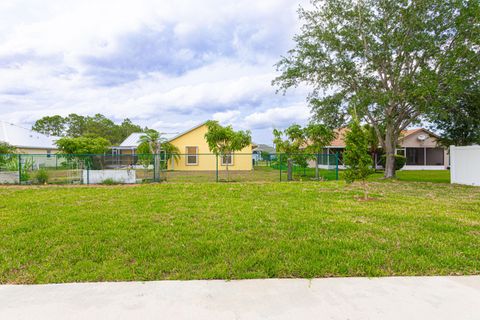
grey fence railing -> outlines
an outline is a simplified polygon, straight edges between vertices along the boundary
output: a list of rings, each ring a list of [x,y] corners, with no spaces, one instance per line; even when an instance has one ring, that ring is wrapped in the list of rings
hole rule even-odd
[[[235,153],[231,155],[201,154],[167,154],[163,153],[158,155],[146,154],[106,154],[86,155],[64,154],[6,154],[0,155],[0,184],[100,184],[170,182],[217,182],[230,181],[234,182],[265,181],[315,181],[338,180],[338,156],[334,154],[272,154],[264,155]]]

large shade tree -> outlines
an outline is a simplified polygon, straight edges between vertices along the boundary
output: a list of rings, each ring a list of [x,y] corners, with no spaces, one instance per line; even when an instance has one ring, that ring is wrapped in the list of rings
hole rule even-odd
[[[300,7],[299,14],[303,24],[301,31],[295,38],[296,46],[276,65],[281,74],[274,81],[281,91],[304,83],[312,88],[308,100],[312,108],[314,118],[331,126],[343,125],[354,108],[361,120],[369,123],[374,129],[387,156],[385,178],[395,177],[394,160],[395,148],[402,130],[419,121],[432,110],[440,109],[455,101],[455,97],[462,94],[466,83],[474,82],[479,77],[480,57],[480,7],[480,1],[439,0],[328,0],[312,0],[308,9]]]
[[[50,135],[75,138],[78,137],[91,137],[89,138],[101,137],[107,139],[113,145],[118,144],[125,140],[131,133],[140,132],[145,131],[140,126],[135,124],[128,118],[124,119],[120,124],[116,124],[115,122],[101,114],[97,114],[93,116],[84,116],[76,114],[71,114],[65,117],[58,115],[50,116],[46,116],[36,121],[32,127],[32,130]]]
[[[58,115],[52,116],[46,116],[36,121],[32,128],[33,131],[36,131],[44,134],[56,136],[63,136],[66,128],[65,118]]]

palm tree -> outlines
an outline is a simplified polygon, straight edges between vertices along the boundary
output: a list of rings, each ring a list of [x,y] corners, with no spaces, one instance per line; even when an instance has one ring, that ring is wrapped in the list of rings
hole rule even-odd
[[[161,136],[161,134],[155,130],[151,129],[148,129],[141,137],[140,135],[139,141],[140,143],[144,143],[148,145],[152,154],[159,154],[160,152],[162,143],[164,140]]]
[[[178,162],[180,159],[180,152],[178,148],[174,145],[171,143],[167,141],[168,142],[164,142],[161,146],[161,151],[165,152],[165,159],[166,163],[172,159],[174,159],[175,163],[179,163]]]
[[[139,142],[142,143],[148,144],[150,151],[154,156],[154,181],[160,181],[160,155],[162,143],[165,139],[162,138],[160,133],[155,130],[151,129],[145,132],[139,139]]]

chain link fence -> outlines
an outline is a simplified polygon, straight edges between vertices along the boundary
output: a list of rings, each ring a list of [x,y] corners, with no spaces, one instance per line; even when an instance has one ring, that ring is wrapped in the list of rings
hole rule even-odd
[[[338,180],[338,156],[334,154],[272,154],[260,156],[256,154],[236,154],[227,155],[205,154],[167,154],[163,153],[157,155],[147,154],[143,155],[133,154],[76,155],[72,154],[18,154],[0,155],[0,184],[106,184],[133,184],[159,182],[265,182],[288,181],[317,181]]]

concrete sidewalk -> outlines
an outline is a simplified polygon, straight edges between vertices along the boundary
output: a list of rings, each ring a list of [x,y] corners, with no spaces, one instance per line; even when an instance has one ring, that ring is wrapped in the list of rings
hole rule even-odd
[[[366,279],[368,278],[340,278],[308,280],[250,280],[226,282],[222,281],[173,281],[117,283],[90,283],[22,286],[8,285],[0,286],[0,319],[186,319],[350,319],[354,320],[369,319],[435,319],[476,320],[480,319],[480,275],[470,277],[407,277]]]

